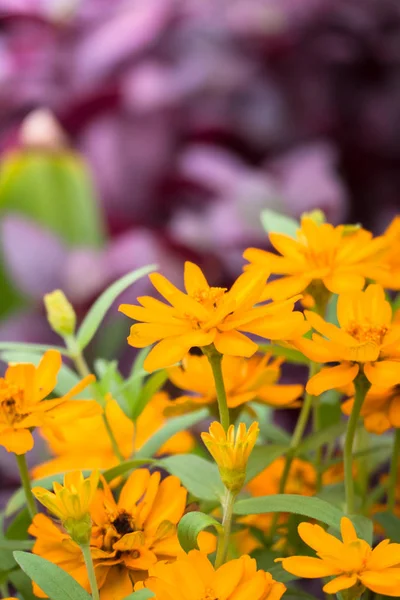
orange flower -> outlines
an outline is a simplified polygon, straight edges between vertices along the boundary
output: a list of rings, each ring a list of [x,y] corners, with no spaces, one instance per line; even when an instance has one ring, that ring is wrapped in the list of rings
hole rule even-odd
[[[45,439],[54,458],[33,468],[33,478],[39,478],[54,474],[76,469],[107,469],[118,464],[118,459],[114,453],[113,447],[106,429],[103,418],[100,414],[89,419],[79,419],[73,422],[69,420],[58,424],[57,433],[47,427],[41,430],[42,437]],[[141,414],[136,423],[136,428],[132,421],[125,415],[115,400],[108,395],[105,412],[122,456],[127,459],[147,441],[166,421],[163,412],[169,401],[166,393],[159,393],[154,395]],[[174,435],[160,449],[158,454],[173,454],[189,452],[195,443],[193,437],[187,430]]]
[[[240,276],[229,291],[224,288],[210,287],[200,268],[191,262],[186,262],[184,275],[186,294],[181,291],[160,274],[153,274],[149,276],[156,290],[168,301],[169,305],[147,296],[137,299],[142,306],[128,305],[120,305],[120,311],[139,322],[131,327],[128,343],[135,347],[145,347],[157,342],[145,360],[144,367],[149,371],[172,365],[182,360],[192,346],[203,347],[213,344],[221,354],[249,357],[257,351],[258,345],[243,334],[252,334],[271,339],[295,339],[307,330],[302,313],[292,311],[296,298],[292,298],[280,303],[271,303],[261,306],[254,306],[260,302],[265,285],[265,274],[244,273]]]
[[[322,363],[339,362],[337,366],[323,368],[320,372],[310,379],[306,387],[310,394],[317,396],[327,390],[346,386],[353,382],[361,368],[371,384],[387,387],[400,383],[400,323],[392,320],[392,310],[390,304],[386,299],[383,288],[377,284],[370,284],[365,291],[342,294],[338,297],[337,312],[339,327],[329,323],[315,313],[306,311],[307,321],[320,333],[312,335],[312,340],[302,339],[294,343],[311,360]]]
[[[232,560],[215,570],[207,556],[196,550],[192,550],[189,554],[180,557],[175,563],[171,564],[160,562],[151,567],[148,579],[136,586],[136,590],[146,588],[154,592],[156,600],[192,600],[196,599],[211,600],[271,600],[280,600],[286,589],[284,585],[275,581],[270,574],[261,570],[257,571],[256,561],[248,556],[242,556],[238,559]]]
[[[360,597],[366,588],[378,594],[399,597],[400,591],[400,544],[390,543],[388,539],[383,541],[373,550],[366,541],[358,538],[353,525],[348,518],[343,517],[341,521],[341,532],[343,542],[325,531],[321,526],[308,523],[301,523],[298,528],[299,534],[303,541],[317,552],[318,558],[306,556],[295,556],[276,560],[282,562],[283,569],[299,577],[310,578],[334,577],[322,590],[328,594],[334,594],[343,590],[349,590],[351,599]]]
[[[364,401],[360,414],[363,419],[366,430],[376,434],[381,434],[393,427],[400,428],[400,385],[395,385],[388,388],[376,386],[372,386],[368,392]],[[342,404],[342,410],[344,414],[350,415],[354,402],[354,398],[351,398]]]
[[[170,476],[161,481],[159,472],[151,473],[146,469],[138,469],[131,474],[122,489],[118,501],[115,500],[108,486],[104,483],[104,489],[97,491],[90,510],[93,525],[90,544],[101,600],[121,600],[132,592],[134,583],[145,578],[149,568],[159,560],[174,560],[181,551],[176,532],[176,525],[185,512],[187,492],[176,477]],[[43,514],[35,516],[29,531],[36,539],[33,551],[68,571],[86,590],[90,591],[85,565],[79,546],[56,524]],[[40,597],[44,595],[34,584],[34,593]],[[208,547],[206,551],[213,551],[213,547]]]
[[[271,233],[269,237],[272,244],[279,255],[253,248],[248,248],[242,256],[251,263],[245,268],[254,273],[266,272],[283,275],[283,277],[268,284],[264,296],[278,299],[303,292],[311,285],[323,285],[326,290],[335,293],[360,290],[364,287],[366,278],[376,279],[382,272],[381,259],[387,246],[387,241],[384,236],[372,239],[372,234],[364,229],[350,228],[344,225],[335,227],[327,223],[319,222],[308,216],[303,216],[296,240],[285,234]]]
[[[386,268],[379,277],[379,282],[386,288],[396,290],[400,290],[400,216],[396,216],[386,230],[384,236],[388,242],[387,249],[382,260],[383,263]]]
[[[287,385],[277,384],[281,373],[280,367],[284,359],[279,358],[271,359],[270,353],[264,356],[256,355],[248,359],[242,357],[222,356],[222,371],[227,398],[228,408],[235,408],[251,401],[259,402],[275,407],[298,406],[297,400],[304,390],[302,385]],[[181,414],[195,410],[205,405],[214,405],[217,401],[214,378],[207,357],[188,354],[182,361],[182,366],[172,367],[168,370],[169,378],[175,386],[185,391],[186,394],[170,402],[165,414]]]
[[[305,496],[311,496],[315,493],[316,479],[316,471],[312,464],[300,459],[296,458],[292,461],[285,489],[285,493],[290,494],[297,494]],[[279,493],[280,482],[284,471],[286,461],[285,457],[279,457],[258,475],[247,484],[247,488],[253,496],[258,496],[271,495]]]
[[[62,364],[61,355],[57,350],[49,350],[43,356],[37,368],[30,363],[13,364],[9,365],[4,378],[0,378],[0,445],[4,446],[8,451],[19,455],[24,454],[33,448],[34,442],[31,429],[40,426],[48,426],[57,427],[57,417],[62,414],[73,419],[80,415],[90,416],[101,411],[100,407],[94,402],[70,400],[95,379],[92,375],[85,378],[64,396],[50,400],[45,400],[55,387],[57,383],[57,376]]]

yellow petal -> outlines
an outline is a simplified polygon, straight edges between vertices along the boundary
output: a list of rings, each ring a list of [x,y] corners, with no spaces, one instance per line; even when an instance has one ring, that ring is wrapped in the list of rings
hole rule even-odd
[[[184,267],[184,283],[186,291],[189,295],[193,295],[200,290],[209,290],[209,285],[201,269],[195,264],[186,260]]]
[[[353,523],[347,517],[343,517],[340,524],[342,539],[345,544],[349,544],[354,541],[358,539]]]
[[[325,367],[318,373],[309,380],[306,386],[306,389],[311,395],[318,396],[327,390],[340,388],[349,384],[354,380],[358,373],[359,367],[357,364],[353,365],[350,363],[344,363],[333,367]]]
[[[323,587],[323,591],[329,594],[335,594],[341,590],[348,589],[352,587],[356,584],[358,579],[357,575],[343,575],[334,579],[328,583]]]
[[[214,343],[217,350],[222,354],[249,357],[253,355],[258,349],[258,345],[240,332],[232,330],[234,331],[218,332],[215,338]]]
[[[400,383],[400,361],[383,360],[385,361],[379,361],[372,363],[368,363],[364,365],[364,372],[369,381],[373,384],[383,387],[390,387]]]
[[[290,573],[299,577],[310,578],[319,578],[334,575],[338,572],[336,568],[320,559],[311,557],[300,556],[291,557],[282,559],[282,567]]]

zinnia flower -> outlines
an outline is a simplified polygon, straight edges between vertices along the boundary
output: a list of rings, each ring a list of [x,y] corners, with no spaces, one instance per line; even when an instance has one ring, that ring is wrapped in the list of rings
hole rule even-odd
[[[382,595],[400,597],[400,544],[392,543],[387,539],[378,544],[373,550],[366,541],[358,538],[353,525],[347,517],[343,517],[341,521],[341,529],[342,541],[325,531],[321,526],[308,523],[301,523],[298,528],[299,535],[305,543],[316,551],[318,558],[307,556],[295,556],[276,560],[281,561],[284,569],[296,576],[304,578],[311,578],[334,577],[322,590],[328,594],[334,594],[343,590],[355,589],[354,598],[361,596],[365,588]]]
[[[55,387],[57,383],[57,376],[62,364],[61,355],[57,350],[48,350],[43,356],[37,368],[31,363],[12,364],[8,366],[4,378],[0,378],[0,445],[4,446],[8,451],[19,455],[24,454],[33,448],[34,442],[31,429],[40,426],[56,426],[56,418],[60,411],[66,417],[69,412],[72,419],[80,415],[89,416],[102,411],[96,402],[80,401],[67,402],[94,380],[92,375],[85,378],[64,396],[50,400],[45,400]]]
[[[147,296],[137,299],[142,306],[128,305],[121,305],[119,310],[128,316],[140,322],[131,327],[128,343],[134,347],[145,347],[157,342],[145,360],[144,367],[149,371],[172,365],[182,360],[192,346],[203,347],[214,344],[219,353],[236,356],[251,356],[257,351],[258,345],[243,333],[253,334],[270,339],[294,339],[302,335],[307,329],[303,316],[299,311],[294,312],[293,307],[297,298],[292,298],[281,303],[271,303],[260,306],[254,306],[260,302],[265,285],[265,274],[242,273],[228,292],[226,288],[210,287],[200,268],[191,262],[186,262],[184,275],[186,294],[181,291],[160,274],[153,274],[149,276],[155,288],[167,300],[168,304]]]
[[[77,543],[87,543],[90,538],[91,525],[90,508],[96,492],[99,480],[99,473],[96,471],[92,472],[89,478],[85,479],[81,471],[75,471],[65,474],[63,486],[56,482],[53,483],[53,492],[41,487],[33,487],[32,492],[37,499],[55,516],[60,520],[67,531]]]
[[[56,473],[77,469],[91,470],[96,469],[108,469],[118,464],[118,459],[114,452],[112,444],[101,415],[96,415],[89,419],[78,419],[73,422],[69,419],[65,421],[58,422],[57,431],[50,428],[41,428],[41,435],[46,440],[53,458],[35,467],[32,472],[35,479]],[[154,395],[134,424],[121,409],[116,401],[109,394],[106,400],[105,413],[122,456],[127,460],[137,450],[159,429],[165,424],[166,419],[163,415],[163,411],[170,403],[166,393],[161,392]],[[159,450],[159,454],[173,454],[189,452],[195,443],[193,437],[188,431],[182,431],[171,437]]]
[[[367,431],[377,434],[381,434],[393,427],[400,428],[400,385],[395,385],[388,388],[376,386],[372,386],[367,393],[361,409],[360,415],[364,420],[364,426]],[[350,416],[354,402],[354,398],[351,398],[342,404],[342,412]]]
[[[235,427],[231,425],[226,433],[220,422],[213,422],[210,426],[209,433],[202,433],[201,436],[204,443],[216,462],[218,466],[222,481],[229,490],[236,493],[242,488],[245,480],[247,463],[257,439],[259,431],[258,423],[254,422],[247,431],[245,424],[241,422],[235,433]]]
[[[384,289],[378,284],[371,284],[363,291],[341,294],[338,299],[337,312],[339,327],[327,322],[315,313],[306,311],[306,318],[319,334],[313,334],[312,341],[304,338],[294,343],[310,359],[320,363],[337,362],[338,366],[326,367],[309,380],[306,389],[311,394],[317,396],[329,389],[345,387],[350,384],[361,370],[372,384],[387,387],[400,383],[400,323],[392,320],[392,310],[390,304],[385,298]]]
[[[187,492],[175,476],[168,476],[162,482],[159,472],[150,473],[147,469],[138,469],[130,475],[120,493],[118,501],[115,500],[108,486],[103,481],[103,489],[97,490],[90,512],[92,523],[90,546],[96,573],[101,600],[121,600],[132,592],[134,583],[145,578],[149,568],[159,560],[174,560],[182,551],[176,533],[176,525],[185,512]],[[29,531],[36,539],[33,551],[68,571],[86,590],[90,591],[88,578],[80,548],[62,529],[43,514],[35,516]],[[214,548],[214,538],[208,534],[200,534],[199,539],[201,549],[212,552]],[[40,597],[45,596],[34,584],[34,593]]]
[[[400,216],[396,216],[386,230],[384,236],[388,242],[386,251],[382,259],[383,264],[386,268],[379,277],[379,281],[384,287],[389,289],[400,290]]]
[[[302,385],[287,385],[277,384],[281,374],[280,367],[284,359],[279,358],[271,359],[270,353],[263,356],[258,354],[250,358],[226,356],[222,357],[222,370],[228,407],[232,409],[251,401],[259,402],[275,407],[297,406],[297,400],[304,390]],[[165,414],[180,414],[194,410],[205,405],[214,405],[217,401],[214,379],[210,365],[207,357],[188,354],[182,361],[182,366],[172,367],[168,370],[169,378],[175,386],[185,391],[187,393],[170,402]]]
[[[160,562],[150,568],[148,579],[136,586],[136,590],[146,588],[154,592],[156,600],[192,600],[196,599],[213,600],[275,600],[280,600],[286,589],[284,584],[276,582],[269,573],[257,569],[256,561],[248,556],[242,556],[238,559],[232,560],[215,570],[205,554],[193,549],[189,554],[180,557],[175,563],[171,564]]]
[[[245,268],[256,273],[264,271],[284,276],[280,279],[267,284],[265,297],[280,298],[300,293],[313,284],[313,296],[315,292],[315,285],[323,284],[324,288],[330,292],[337,293],[360,290],[364,287],[366,278],[374,279],[382,273],[381,259],[387,246],[387,240],[384,236],[372,239],[372,233],[360,228],[349,229],[346,225],[334,226],[328,223],[319,222],[309,216],[303,216],[296,239],[284,234],[270,233],[269,238],[273,246],[280,255],[254,248],[247,249],[242,256],[251,263]]]

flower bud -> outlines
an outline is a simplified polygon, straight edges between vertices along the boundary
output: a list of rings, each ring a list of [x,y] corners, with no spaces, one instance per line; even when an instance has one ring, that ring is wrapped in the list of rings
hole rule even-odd
[[[210,425],[209,433],[202,433],[201,436],[204,443],[216,462],[220,473],[221,479],[227,489],[235,495],[243,488],[245,482],[247,462],[258,436],[259,430],[258,423],[254,422],[247,431],[245,423],[240,423],[236,433],[233,424],[229,428],[227,433],[219,422],[215,422]]]
[[[64,337],[72,335],[75,331],[76,319],[75,311],[63,292],[60,290],[56,290],[44,296],[44,302],[46,309],[48,322],[53,330],[61,336]]]
[[[23,121],[20,132],[20,142],[25,149],[32,150],[42,150],[50,152],[56,152],[64,149],[66,145],[66,137],[58,122],[51,111],[44,108],[40,108],[30,113]]]

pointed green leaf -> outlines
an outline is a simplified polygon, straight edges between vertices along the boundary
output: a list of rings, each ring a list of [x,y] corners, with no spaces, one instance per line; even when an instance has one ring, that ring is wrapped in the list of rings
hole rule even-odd
[[[224,487],[220,478],[217,466],[213,463],[195,455],[177,455],[167,457],[159,461],[160,465],[172,474],[177,476],[192,495],[199,499],[213,501],[219,500],[224,495]]]
[[[118,296],[127,288],[139,279],[152,272],[157,268],[156,265],[148,265],[129,273],[118,280],[105,290],[92,306],[83,321],[77,333],[77,343],[81,351],[89,344],[101,323],[106,313]]]
[[[263,226],[265,230],[268,234],[273,233],[281,233],[289,236],[295,238],[297,230],[300,226],[298,221],[288,216],[272,210],[268,209],[264,209],[261,214],[261,221]]]
[[[125,461],[116,466],[109,469],[103,472],[103,475],[106,481],[109,482],[118,477],[124,475],[129,472],[137,468],[139,468],[145,465],[150,465],[156,463],[155,459],[147,458],[141,459],[134,459]]]
[[[13,553],[15,559],[25,573],[44,591],[47,596],[53,600],[91,600],[91,596],[80,586],[78,582],[74,579],[65,571],[56,565],[41,557],[33,554],[18,551]]]
[[[134,592],[131,594],[124,598],[124,600],[147,600],[154,597],[154,593],[150,590],[144,589]]]
[[[177,531],[180,544],[186,553],[193,549],[199,549],[197,541],[200,532],[212,527],[220,534],[223,530],[222,525],[215,519],[209,515],[203,513],[194,511],[188,513],[183,516],[178,525],[178,529]]]

